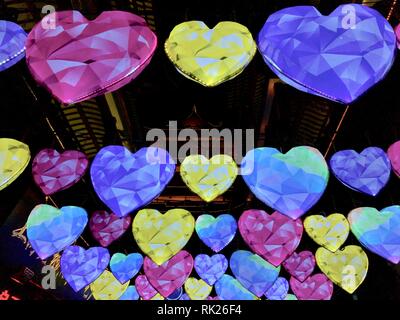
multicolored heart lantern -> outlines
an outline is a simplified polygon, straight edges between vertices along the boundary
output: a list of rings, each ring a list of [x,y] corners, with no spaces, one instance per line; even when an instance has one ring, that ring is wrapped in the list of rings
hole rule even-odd
[[[121,237],[129,227],[131,223],[131,217],[127,216],[120,218],[114,214],[106,211],[95,211],[92,215],[89,221],[89,227],[92,234],[95,239],[104,247],[108,247],[112,243]]]
[[[397,141],[388,148],[387,154],[391,163],[391,166],[396,176],[400,177],[400,141]]]
[[[165,44],[165,50],[167,55],[179,72],[189,79],[208,87],[213,87],[232,79],[239,75],[252,60],[257,50],[256,44],[249,30],[244,26],[235,22],[226,21],[218,23],[213,29],[209,29],[205,23],[200,21],[189,21],[179,24],[174,28]]]
[[[303,251],[299,253],[294,253],[283,262],[283,266],[289,274],[301,282],[305,280],[311,275],[314,270],[316,261],[312,252],[308,251]]]
[[[204,214],[206,215],[201,215],[197,218],[195,228],[196,232],[201,240],[210,248],[217,253],[223,249],[232,241],[235,236],[237,229],[237,225],[236,221],[234,217],[228,214],[224,214],[220,215],[216,218],[210,215]]]
[[[139,275],[135,280],[135,286],[140,296],[143,300],[150,300],[155,296],[158,294],[157,290],[152,286],[145,275]]]
[[[27,35],[22,27],[12,22],[8,21],[0,20],[0,72],[5,70],[11,67],[17,63],[25,57],[25,44]]]
[[[115,253],[112,257],[110,261],[110,267],[111,271],[117,280],[123,284],[127,282],[133,278],[137,274],[141,268],[143,264],[143,259],[142,255],[138,253],[134,253],[127,255],[120,253]]]
[[[32,172],[35,183],[39,186],[43,193],[47,196],[66,189],[70,187],[79,181],[85,173],[89,162],[86,156],[82,152],[76,151],[66,151],[61,154],[55,150],[51,149],[44,149],[37,154],[32,163]]]
[[[370,147],[365,149],[359,154],[353,150],[345,150],[335,153],[330,160],[330,166],[337,179],[347,186],[352,189],[375,197],[380,191],[389,181],[391,169],[390,161],[384,150],[376,147]]]
[[[55,13],[56,24],[54,28],[42,28],[42,21],[34,27],[28,36],[26,44],[26,55],[28,67],[36,81],[50,91],[53,96],[63,103],[72,104],[93,98],[97,96],[117,90],[130,82],[138,76],[150,62],[157,45],[157,40],[156,36],[147,25],[144,19],[131,13],[120,11],[103,11],[95,20],[90,21],[77,11],[60,11]]]
[[[203,280],[210,286],[214,285],[216,281],[218,281],[225,273],[228,267],[228,261],[225,256],[221,254],[217,254],[210,257],[210,256],[204,254],[200,254],[195,257],[194,263],[194,267],[197,273],[200,277]]]
[[[290,85],[300,90],[338,102],[348,104],[352,102],[378,82],[383,79],[393,64],[396,47],[396,39],[393,29],[386,19],[377,11],[364,5],[354,4],[346,4],[340,6],[328,16],[324,16],[313,6],[296,6],[283,9],[269,16],[258,37],[258,47],[266,63],[277,76]]]
[[[393,263],[396,264],[400,262],[400,206],[397,205],[384,208],[379,212],[376,208],[365,207],[354,209],[349,213],[348,218],[352,232],[364,247]]]
[[[172,294],[175,290],[183,285],[191,273],[193,268],[193,257],[186,251],[181,251],[161,265],[157,265],[149,258],[145,256],[144,263],[144,271],[147,278],[150,283],[162,296],[166,298]]]
[[[258,300],[258,298],[253,294],[241,285],[240,282],[231,276],[225,274],[216,282],[215,286],[215,290],[220,300]]]
[[[129,286],[129,282],[122,284],[114,277],[112,273],[106,270],[90,285],[90,289],[95,300],[119,300],[127,291]]]
[[[132,230],[134,237],[138,245],[144,253],[150,257],[156,264],[161,265],[166,262],[181,250],[189,240],[194,230],[194,219],[190,212],[183,209],[174,209],[170,210],[163,215],[159,211],[152,209],[144,209],[139,211],[133,221]]]
[[[164,189],[172,178],[175,172],[175,164],[167,151],[163,149],[151,147],[147,148],[143,148],[134,154],[124,147],[120,146],[108,146],[100,150],[96,156],[92,164],[90,172],[93,185],[96,192],[100,199],[119,217],[123,217],[136,210],[145,206],[158,196]]]
[[[274,148],[260,148],[249,151],[243,160],[241,166],[241,173],[245,182],[258,199],[270,207],[294,219],[297,219],[313,207],[325,191],[329,177],[329,170],[325,160],[321,153],[316,149],[311,147],[301,146],[292,149],[284,155]]]
[[[61,272],[64,278],[75,292],[77,292],[97,279],[105,270],[110,260],[110,255],[107,249],[100,247],[94,247],[87,250],[78,246],[70,246],[65,249],[60,260],[60,264]]]
[[[271,287],[266,291],[265,296],[268,300],[285,300],[288,294],[289,288],[289,283],[285,278],[281,277],[279,277]]]
[[[195,278],[191,277],[186,280],[184,287],[187,294],[190,298],[192,300],[206,300],[212,290],[212,286],[208,285],[206,282],[201,279],[199,280]]]
[[[308,278],[303,282],[301,282],[295,278],[291,276],[290,282],[290,286],[292,290],[296,296],[299,300],[330,300],[332,296],[333,292],[333,283],[323,274],[319,273],[312,276]]]
[[[130,285],[126,290],[120,297],[118,300],[128,301],[132,301],[139,300],[140,296],[137,291],[135,286]]]
[[[240,250],[233,253],[230,259],[230,267],[237,280],[248,290],[260,298],[275,282],[279,276],[280,266],[276,267],[266,261],[259,256],[248,251]]]
[[[358,246],[350,245],[334,253],[324,248],[319,248],[316,252],[316,259],[318,266],[325,275],[336,284],[351,294],[355,291],[364,280],[367,274],[368,268],[368,258],[365,252]]]
[[[237,165],[231,157],[226,155],[219,155],[213,156],[210,160],[202,155],[192,155],[185,158],[180,167],[180,174],[184,182],[191,191],[195,193],[206,202],[211,202],[224,193],[231,187],[237,177],[238,171]]]
[[[35,207],[31,212],[27,221],[27,237],[30,244],[39,257],[43,260],[63,250],[77,240],[84,230],[88,221],[87,211],[79,207],[70,206],[59,209],[49,205],[42,204]]]
[[[307,234],[318,244],[333,252],[337,251],[345,242],[349,234],[350,228],[349,223],[346,217],[341,214],[336,213],[325,217],[321,215],[314,215],[306,217],[304,221],[304,228]]]
[[[303,226],[301,220],[293,220],[275,211],[271,216],[264,211],[252,209],[244,212],[241,216],[238,223],[240,232],[243,238],[252,250],[273,265],[277,267],[293,253],[299,245],[303,231]]]
[[[29,163],[30,159],[30,152],[29,147],[25,144],[19,141],[12,139],[4,138],[0,138],[0,191],[4,189],[17,179],[27,167]]]

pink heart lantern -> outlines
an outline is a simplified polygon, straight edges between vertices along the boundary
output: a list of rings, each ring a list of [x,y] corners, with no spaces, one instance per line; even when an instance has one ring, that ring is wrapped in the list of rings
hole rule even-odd
[[[157,294],[157,290],[150,284],[146,276],[144,275],[139,275],[135,280],[135,286],[138,293],[144,300],[150,300]]]
[[[400,48],[400,24],[395,27],[395,32],[397,40],[397,46],[399,50]]]
[[[180,251],[180,252],[160,266],[154,263],[150,258],[146,257],[144,260],[144,271],[150,283],[160,294],[166,298],[183,285],[191,273],[193,268],[193,257],[186,251]]]
[[[48,196],[70,187],[79,181],[85,173],[88,166],[88,159],[82,152],[76,151],[66,151],[61,154],[55,150],[51,149],[44,149],[38,153],[33,161],[32,168],[33,179],[47,197]]]
[[[283,263],[284,268],[288,271],[288,273],[301,282],[305,280],[311,275],[314,270],[315,266],[315,259],[313,253],[309,251],[303,251],[299,253],[293,253],[290,257],[286,259]]]
[[[323,274],[316,274],[306,279],[304,282],[301,282],[295,278],[291,276],[290,282],[290,286],[292,290],[296,296],[299,300],[330,300],[333,293],[333,283]]]
[[[303,225],[300,219],[294,220],[278,212],[274,212],[271,216],[262,210],[251,209],[244,212],[241,216],[238,223],[240,232],[243,238],[253,251],[275,266],[279,266],[283,261],[295,251],[299,244],[303,233]]]
[[[54,28],[43,28],[41,21],[34,27],[28,36],[26,44],[26,56],[28,66],[35,80],[46,88],[62,103],[71,104],[86,100],[118,89],[127,84],[139,75],[150,62],[157,45],[157,38],[148,26],[143,18],[127,12],[119,11],[108,11],[101,13],[95,20],[90,21],[77,11],[61,11],[55,13],[56,22]]]
[[[390,146],[387,152],[389,158],[391,163],[392,168],[395,174],[399,177],[400,177],[400,141],[398,141],[396,142]]]
[[[120,218],[114,214],[106,211],[95,211],[91,217],[89,223],[89,227],[93,236],[103,247],[107,247],[113,242],[121,237],[129,227],[131,223],[131,217],[127,216]]]

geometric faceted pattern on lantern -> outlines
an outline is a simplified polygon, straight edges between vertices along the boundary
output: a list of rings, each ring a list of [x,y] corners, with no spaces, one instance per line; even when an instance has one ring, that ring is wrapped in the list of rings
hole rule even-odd
[[[233,253],[230,259],[230,267],[237,280],[248,290],[257,296],[260,297],[273,285],[279,276],[281,266],[275,267],[263,259],[259,256],[248,251],[240,250]]]
[[[268,300],[284,300],[287,296],[289,288],[289,283],[285,278],[281,277],[279,277],[271,287],[266,291],[265,296]]]
[[[209,286],[205,281],[196,279],[192,277],[186,280],[184,287],[185,287],[185,291],[192,301],[193,300],[204,300],[208,297],[212,290],[212,286]]]
[[[140,270],[142,266],[143,262],[143,258],[141,254],[137,253],[133,253],[128,255],[125,255],[121,253],[115,253],[112,257],[110,261],[110,268],[113,274],[116,278],[119,281],[123,284],[127,282],[133,278]]]
[[[292,149],[285,154],[273,148],[259,148],[249,151],[242,161],[241,168],[241,173],[245,182],[256,197],[270,207],[293,219],[297,219],[313,207],[323,194],[327,185],[329,177],[329,170],[325,160],[321,153],[315,148],[304,146],[299,146]]]
[[[61,272],[64,278],[76,293],[77,292],[97,279],[105,270],[110,260],[110,256],[107,249],[100,247],[94,247],[87,250],[78,246],[70,246],[64,250],[60,260]]]
[[[238,171],[237,165],[231,157],[227,155],[218,155],[214,156],[209,160],[205,157],[201,155],[192,155],[185,158],[180,167],[180,172],[182,179],[191,191],[195,193],[206,202],[211,202],[230,188],[237,177]]]
[[[106,247],[121,237],[129,227],[131,223],[131,217],[127,216],[120,218],[114,214],[106,211],[95,211],[92,215],[89,221],[89,227],[92,234],[95,239],[104,247]]]
[[[308,216],[304,221],[304,228],[307,234],[318,244],[333,252],[339,249],[346,240],[349,234],[350,228],[349,223],[346,217],[341,214],[336,213],[325,217],[321,215],[316,215]]]
[[[400,262],[400,206],[395,205],[383,209],[379,212],[377,209],[368,207],[358,208],[351,211],[348,216],[350,227],[352,232],[364,247],[393,263],[396,264]]]
[[[134,211],[148,204],[162,192],[172,178],[175,172],[175,164],[167,151],[163,149],[151,147],[147,148],[143,148],[133,154],[126,148],[122,146],[108,146],[100,150],[96,156],[92,164],[90,172],[94,189],[101,200],[119,217],[123,217]]]
[[[283,262],[283,265],[290,275],[294,277],[298,280],[302,282],[310,276],[314,270],[315,266],[315,259],[313,253],[309,251],[303,251],[299,253],[294,253],[288,258]]]
[[[275,211],[271,216],[264,211],[252,209],[244,212],[241,216],[238,223],[240,232],[244,240],[252,250],[273,265],[277,267],[293,253],[299,245],[303,231],[303,226],[301,220],[294,220]]]
[[[0,20],[0,72],[9,68],[14,65],[25,57],[25,44],[27,35],[23,28],[16,24],[12,22],[8,21]]]
[[[157,45],[157,39],[155,35],[147,25],[144,19],[128,12],[116,11],[108,11],[101,13],[94,21],[88,21],[79,11],[61,11],[55,13],[56,23],[55,28],[43,28],[41,21],[34,27],[28,36],[26,47],[27,64],[35,80],[61,102],[65,104],[72,104],[114,91],[122,87],[136,78],[149,63]]]
[[[368,147],[359,154],[353,150],[345,150],[335,153],[330,160],[330,166],[337,179],[347,186],[352,189],[375,197],[379,192],[388,182],[390,177],[391,169],[390,161],[384,150],[376,147]]]
[[[224,275],[228,267],[228,261],[226,257],[221,254],[217,254],[210,257],[210,256],[204,254],[200,254],[195,257],[194,263],[194,267],[198,275],[208,284],[212,286],[218,280]]]
[[[290,286],[292,290],[296,296],[298,300],[330,300],[332,296],[333,292],[333,285],[332,281],[327,278],[324,274],[320,273],[312,276],[308,278],[303,282],[301,282],[295,278],[291,276],[290,282]]]
[[[143,300],[150,300],[155,296],[158,294],[156,289],[149,283],[148,278],[144,275],[139,275],[135,280],[135,286],[137,290],[138,293]]]
[[[215,252],[219,252],[229,244],[233,239],[236,233],[237,229],[237,224],[236,219],[232,216],[228,214],[224,214],[220,215],[216,218],[210,215],[205,214],[199,216],[196,221],[195,229],[199,237],[203,242],[205,244]]]
[[[144,260],[144,271],[147,278],[151,285],[164,297],[168,297],[177,289],[183,285],[191,273],[193,268],[193,257],[186,251],[180,251],[180,252],[161,265],[156,264],[146,256]]]
[[[139,211],[133,221],[132,230],[134,237],[141,250],[153,260],[156,264],[161,265],[167,261],[180,251],[186,245],[194,231],[194,219],[190,212],[182,209],[172,209],[162,215],[158,210],[150,209],[144,209]]]
[[[400,141],[397,141],[389,147],[387,153],[388,157],[390,160],[392,169],[396,175],[396,176],[400,177]]]
[[[244,26],[235,22],[226,21],[218,23],[213,29],[209,29],[207,25],[201,21],[190,21],[179,24],[174,28],[165,44],[165,48],[166,54],[179,72],[189,79],[208,87],[213,87],[236,77],[243,71],[253,58],[256,52],[257,48],[256,44],[249,30]]]
[[[215,287],[216,292],[218,296],[221,300],[258,300],[258,298],[253,294],[241,285],[241,283],[233,277],[225,274],[216,282]]]
[[[4,138],[0,138],[0,191],[7,187],[13,182],[21,175],[28,165],[30,160],[30,151],[28,145],[16,140],[12,139]]]
[[[64,207],[59,209],[49,205],[38,205],[33,209],[28,218],[27,223],[27,237],[30,244],[39,257],[43,260],[61,251],[74,242],[75,242],[85,229],[88,219],[86,211],[81,208],[72,206]]]
[[[338,6],[329,16],[324,16],[313,6],[298,6],[286,8],[270,15],[260,33],[258,37],[258,47],[266,63],[276,75],[288,84],[302,91],[327,98],[334,101],[347,104],[352,102],[378,82],[383,79],[393,64],[396,47],[396,39],[393,29],[386,19],[377,11],[363,5],[352,4]],[[350,11],[355,19],[348,17]]]
[[[351,294],[355,291],[364,280],[367,274],[368,268],[368,258],[365,252],[359,246],[349,245],[340,250],[339,250],[334,253],[324,248],[319,248],[316,252],[316,260],[319,267],[324,274],[340,287]]]
[[[110,300],[112,301],[120,299],[127,291],[129,287],[129,282],[122,284],[116,279],[110,271],[105,270],[94,282],[90,284],[90,290],[95,300]]]
[[[43,193],[47,196],[68,188],[80,180],[84,174],[88,166],[88,160],[84,154],[78,151],[65,151],[61,154],[52,149],[44,149],[37,154],[33,161],[32,170],[33,177],[36,183],[41,189]]]

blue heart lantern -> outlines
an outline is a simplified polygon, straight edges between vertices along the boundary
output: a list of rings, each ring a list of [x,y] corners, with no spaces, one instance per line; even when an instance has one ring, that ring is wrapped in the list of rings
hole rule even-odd
[[[279,276],[280,266],[276,267],[269,263],[259,256],[248,251],[240,250],[233,253],[230,259],[230,267],[237,280],[248,290],[257,296],[260,297],[273,285]]]
[[[110,263],[110,267],[111,271],[117,280],[122,284],[123,284],[130,280],[138,273],[141,268],[143,264],[143,259],[142,255],[138,253],[134,253],[127,255],[121,253],[117,253],[112,256]]]
[[[73,243],[82,233],[88,221],[88,216],[86,211],[79,207],[70,206],[59,209],[49,205],[38,205],[33,209],[28,218],[27,223],[27,237],[31,246],[41,259],[43,260],[61,251],[65,248]]]
[[[284,81],[297,89],[335,101],[346,104],[351,103],[370,88],[383,79],[393,64],[396,48],[396,38],[393,29],[386,19],[377,11],[364,5],[354,4],[346,4],[340,6],[328,16],[324,16],[313,6],[298,6],[286,8],[270,15],[260,33],[258,37],[258,47],[268,66]]]
[[[217,254],[211,257],[205,254],[201,254],[196,256],[194,263],[194,267],[199,276],[209,285],[211,286],[224,275],[228,267],[228,261],[225,256],[221,254]]]
[[[353,150],[345,150],[335,153],[330,160],[330,166],[334,174],[340,182],[354,190],[373,196],[376,196],[380,191],[388,182],[390,177],[391,169],[390,161],[385,151],[376,147],[368,147],[359,154]]]
[[[271,148],[260,148],[249,151],[243,160],[241,166],[241,173],[245,182],[258,199],[279,212],[288,216],[293,219],[297,219],[304,214],[315,205],[325,191],[329,177],[329,170],[325,160],[321,153],[315,148],[304,146],[300,146],[292,149],[285,154],[280,153],[277,149]]]
[[[118,300],[128,300],[130,301],[139,300],[140,297],[137,291],[135,286],[132,285],[127,288],[127,289]]]
[[[162,192],[172,178],[175,172],[175,164],[167,151],[163,149],[151,147],[140,149],[137,153],[133,154],[127,149],[121,146],[108,146],[100,150],[96,156],[92,164],[90,172],[93,185],[96,192],[100,199],[119,217],[123,217],[134,211],[148,204]]]
[[[200,239],[209,247],[216,253],[220,251],[228,245],[232,241],[235,236],[237,229],[237,225],[236,221],[234,217],[228,214],[224,214],[215,218],[210,215],[202,215],[197,218],[196,223],[195,229]]]
[[[61,272],[64,278],[76,293],[80,290],[95,281],[103,272],[107,267],[110,260],[110,256],[108,250],[102,247],[94,247],[87,250],[78,246],[70,246],[63,251],[60,261]]]
[[[229,275],[224,274],[216,283],[215,288],[218,297],[222,300],[257,300],[258,298],[240,284],[236,279]]]
[[[285,278],[281,277],[279,277],[275,282],[265,293],[266,298],[269,300],[285,300],[286,297],[288,293],[289,287],[289,283]]]
[[[25,57],[25,44],[27,35],[22,27],[12,22],[0,20],[0,72],[9,68],[14,65]]]

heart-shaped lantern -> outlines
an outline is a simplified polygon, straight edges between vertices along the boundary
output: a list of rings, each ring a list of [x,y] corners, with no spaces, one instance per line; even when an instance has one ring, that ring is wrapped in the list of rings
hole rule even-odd
[[[24,58],[25,54],[25,44],[27,35],[21,26],[9,21],[0,20],[0,72],[9,68]]]
[[[108,146],[100,150],[96,156],[92,164],[90,172],[93,185],[96,192],[102,201],[118,216],[123,217],[136,210],[148,204],[162,192],[172,178],[175,172],[175,164],[167,151],[163,149],[151,147],[147,148],[143,148],[134,154],[124,147],[120,146]]]
[[[257,50],[256,45],[250,32],[245,26],[235,22],[226,21],[218,23],[213,29],[209,29],[205,23],[200,21],[190,21],[179,24],[174,28],[165,44],[165,50],[167,55],[178,71],[186,77],[203,85],[209,87],[213,87],[232,79],[241,73],[253,58]]]
[[[324,16],[313,6],[296,6],[283,9],[269,16],[258,37],[258,47],[265,61],[272,71],[288,84],[300,90],[345,104],[351,103],[370,88],[383,79],[393,64],[396,47],[396,39],[393,29],[386,19],[377,11],[366,6],[352,3],[340,6],[328,16]]]
[[[29,34],[26,44],[26,55],[28,67],[36,81],[50,91],[53,96],[63,103],[72,104],[114,91],[124,86],[138,76],[150,62],[157,45],[157,38],[148,26],[143,18],[128,12],[118,11],[104,11],[93,21],[88,20],[79,11],[60,11],[55,13],[55,28],[43,28],[42,23],[38,23]]]

